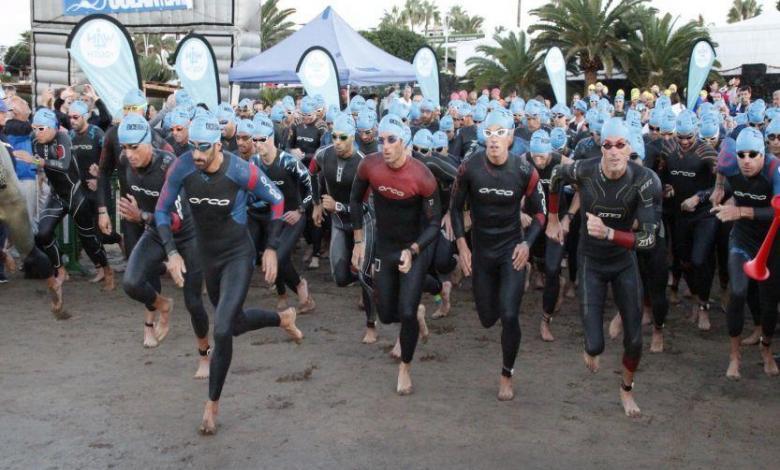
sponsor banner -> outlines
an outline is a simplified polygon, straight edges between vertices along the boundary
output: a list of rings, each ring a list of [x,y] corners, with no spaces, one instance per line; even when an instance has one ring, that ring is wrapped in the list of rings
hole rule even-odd
[[[63,0],[63,11],[65,16],[80,16],[98,13],[106,14],[113,13],[117,14],[124,13],[131,13],[193,9],[193,0]]]
[[[564,58],[561,51],[558,47],[552,47],[546,55],[544,63],[552,89],[556,99],[556,103],[562,104],[566,105],[566,67]]]
[[[715,59],[716,54],[711,44],[707,40],[703,40],[696,43],[693,48],[689,65],[688,83],[687,90],[687,109],[693,109],[699,96],[699,92],[703,87],[706,81]]]
[[[307,94],[311,96],[320,95],[325,99],[326,109],[335,104],[340,110],[339,87],[338,75],[335,62],[330,53],[322,47],[314,46],[303,53],[296,69],[296,72]]]
[[[204,37],[196,34],[189,34],[178,45],[175,58],[175,68],[182,87],[187,91],[196,103],[205,103],[210,110],[216,110],[219,103],[219,83],[218,70],[212,48]]]
[[[414,67],[418,84],[424,97],[431,100],[438,106],[440,106],[439,83],[439,68],[437,58],[433,50],[428,46],[422,46],[416,53],[412,62]]]

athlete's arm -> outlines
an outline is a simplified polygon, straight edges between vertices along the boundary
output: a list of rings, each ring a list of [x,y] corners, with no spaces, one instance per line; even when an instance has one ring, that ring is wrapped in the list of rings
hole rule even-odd
[[[163,243],[166,253],[169,258],[174,254],[178,254],[173,237],[171,213],[175,211],[175,203],[183,185],[184,178],[195,168],[190,156],[184,156],[176,159],[169,169],[155,208],[154,218],[158,233]]]
[[[653,202],[656,189],[651,178],[647,174],[638,181],[639,186],[638,197],[636,212],[636,218],[639,228],[636,232],[610,229],[608,233],[607,238],[613,243],[628,249],[645,250],[649,250],[653,248],[655,244],[658,223]]]
[[[369,190],[369,185],[367,165],[368,160],[363,159],[358,166],[351,189],[349,206],[350,210],[350,217],[355,233],[355,238],[358,239],[358,231],[359,229],[362,238],[363,217],[362,205],[365,199],[367,191]]]
[[[441,210],[438,189],[435,177],[430,171],[426,171],[427,178],[422,184],[424,189],[421,193],[423,214],[426,224],[415,242],[418,252],[426,247],[435,240],[437,239],[441,223]]]
[[[285,155],[284,161],[285,169],[294,176],[298,184],[301,194],[301,205],[299,208],[299,212],[304,212],[313,205],[314,190],[313,188],[314,184],[309,172],[300,160],[293,158],[289,155]]]
[[[258,166],[249,163],[237,157],[231,157],[231,162],[226,172],[226,176],[235,182],[241,187],[255,197],[256,200],[261,200],[268,203],[272,216],[272,221],[270,225],[267,244],[267,247],[274,250],[278,247],[280,234],[283,226],[283,222],[282,218],[284,206],[284,199],[280,190],[266,175]]]
[[[112,141],[104,138],[99,161],[98,186],[96,193],[97,204],[99,209],[107,207],[105,196],[109,191],[111,177],[116,167],[119,157],[115,152],[114,146]],[[113,133],[113,138],[118,138],[116,133]]]
[[[526,212],[533,217],[531,224],[525,231],[524,241],[528,243],[529,246],[533,245],[538,236],[542,231],[546,221],[546,212],[544,192],[536,169],[532,168],[532,172],[525,193],[525,204]]]
[[[467,197],[470,190],[468,176],[465,162],[459,167],[457,176],[453,185],[451,194],[449,211],[453,233],[457,240],[465,237],[465,224],[463,214]]]
[[[70,166],[73,159],[73,155],[71,151],[71,142],[69,137],[63,133],[58,133],[55,138],[54,145],[63,147],[62,156],[59,156],[59,150],[57,150],[58,158],[42,158],[42,162],[44,167],[58,170],[64,172],[66,172]]]

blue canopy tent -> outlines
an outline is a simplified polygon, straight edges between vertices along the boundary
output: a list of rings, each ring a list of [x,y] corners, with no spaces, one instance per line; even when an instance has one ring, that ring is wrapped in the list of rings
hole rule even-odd
[[[338,72],[340,85],[369,86],[405,82],[414,82],[416,78],[413,65],[387,53],[375,46],[355,31],[329,6],[319,15],[299,30],[273,47],[252,58],[245,61],[229,70],[229,80],[233,82],[278,83],[301,83],[295,70],[303,53],[313,46],[319,46],[328,50],[334,58]]]

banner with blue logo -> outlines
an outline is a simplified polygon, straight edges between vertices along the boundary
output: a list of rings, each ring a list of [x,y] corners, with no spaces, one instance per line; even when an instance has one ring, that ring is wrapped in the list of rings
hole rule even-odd
[[[715,59],[716,54],[711,44],[705,40],[701,40],[694,45],[690,59],[687,92],[687,108],[693,110],[699,96],[699,93],[702,89],[706,81]]]
[[[416,75],[417,81],[424,98],[432,100],[438,106],[440,106],[439,83],[439,67],[437,58],[433,49],[428,46],[423,46],[416,52],[412,62]]]
[[[557,47],[552,47],[546,55],[544,63],[548,76],[549,80],[555,96],[557,104],[566,104],[566,65],[561,50]]]
[[[178,44],[175,56],[175,68],[182,87],[186,90],[196,103],[205,103],[210,110],[216,110],[219,103],[219,78],[215,55],[209,42],[201,35],[190,33]]]
[[[104,14],[113,13],[130,13],[192,9],[193,7],[193,0],[63,0],[63,11],[65,16],[79,16],[100,13]]]
[[[122,100],[129,91],[142,88],[136,54],[129,34],[117,20],[106,15],[90,15],[79,22],[71,32],[66,43],[66,47],[113,116],[122,116]]]
[[[341,110],[339,95],[339,85],[337,69],[334,59],[326,49],[318,46],[314,46],[306,50],[302,55],[296,69],[296,72],[307,94],[311,96],[320,95],[325,99],[326,109],[335,104]]]

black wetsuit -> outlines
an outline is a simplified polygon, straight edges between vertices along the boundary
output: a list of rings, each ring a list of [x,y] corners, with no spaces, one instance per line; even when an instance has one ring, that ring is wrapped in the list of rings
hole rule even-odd
[[[656,243],[652,249],[637,251],[638,264],[644,292],[645,301],[650,303],[654,325],[658,329],[663,328],[669,309],[669,304],[666,292],[666,286],[668,278],[668,268],[666,236],[663,220],[663,192],[661,180],[655,172],[651,170],[647,172],[652,179],[653,202],[657,226],[656,235]]]
[[[242,308],[255,265],[255,250],[246,226],[247,204],[251,195],[270,203],[274,221],[267,245],[271,248],[277,248],[284,199],[278,188],[255,166],[230,153],[223,152],[223,161],[218,170],[210,174],[197,169],[193,161],[192,153],[188,152],[177,159],[170,169],[155,211],[155,222],[168,256],[177,251],[171,227],[171,213],[175,208],[175,202],[182,188],[186,190],[186,194],[192,212],[207,292],[214,308],[214,346],[210,362],[209,399],[215,401],[219,399],[232,357],[232,337],[254,329],[281,325],[278,312]]]
[[[96,267],[101,268],[108,265],[107,258],[94,219],[95,210],[89,201],[81,182],[81,175],[78,164],[71,151],[70,138],[64,132],[58,132],[52,142],[45,144],[33,141],[33,151],[36,156],[43,159],[45,172],[51,188],[51,193],[44,207],[39,214],[38,231],[35,237],[36,243],[47,255],[53,267],[57,268],[61,266],[61,259],[55,233],[55,229],[66,215],[70,214],[75,225],[78,236],[86,253]]]
[[[326,129],[316,123],[308,124],[301,123],[290,127],[289,145],[287,150],[298,148],[303,154],[302,163],[307,169],[310,164],[312,158],[321,145],[321,141]],[[314,225],[312,218],[312,206],[310,205],[307,209],[305,216],[305,222],[304,237],[307,243],[312,246],[313,256],[318,257],[321,251],[322,240],[323,236],[322,228]]]
[[[162,265],[166,258],[166,249],[154,223],[154,212],[166,178],[166,173],[176,158],[173,154],[155,149],[147,167],[136,169],[127,164],[125,178],[129,186],[129,194],[134,197],[145,221],[145,231],[131,253],[123,277],[123,288],[129,297],[144,304],[147,310],[153,311],[156,298],[161,291],[159,277]],[[186,268],[183,291],[185,305],[191,317],[191,322],[197,338],[205,338],[208,332],[209,322],[201,297],[203,279],[193,222],[186,197],[183,192],[175,201],[174,210],[171,214],[171,228],[176,249],[185,261]]]
[[[477,312],[484,328],[492,327],[500,318],[502,327],[501,339],[503,360],[502,375],[511,377],[521,338],[519,310],[522,299],[526,269],[516,270],[513,266],[512,254],[518,245],[526,243],[529,250],[540,233],[546,220],[545,197],[536,170],[524,159],[511,155],[501,166],[491,163],[485,153],[480,151],[460,165],[452,196],[450,213],[455,238],[465,238],[463,212],[468,201],[473,222],[471,231],[473,291]],[[533,216],[533,222],[524,232],[520,220],[522,199],[526,197],[526,208]]]
[[[452,155],[460,161],[464,158],[473,145],[477,140],[477,126],[474,125],[462,127],[457,130],[450,154]]]
[[[378,315],[383,324],[401,322],[400,340],[402,361],[408,363],[412,361],[419,334],[419,326],[416,315],[422,292],[424,280],[433,255],[433,244],[440,227],[440,210],[436,180],[424,164],[407,155],[401,168],[391,168],[385,163],[381,154],[377,153],[365,157],[358,166],[350,197],[350,216],[354,230],[363,228],[362,207],[371,189],[376,215],[376,227],[375,256],[373,268],[376,305]],[[413,261],[411,269],[405,274],[398,270],[402,250],[412,247],[415,242],[419,248],[419,253]]]
[[[182,144],[178,143],[172,135],[165,139],[166,141],[171,148],[173,153],[178,157],[189,151],[193,150],[193,148],[188,141]]]
[[[653,202],[653,180],[647,169],[629,161],[626,171],[619,179],[609,180],[601,170],[601,159],[591,158],[554,168],[551,180],[550,213],[558,213],[558,193],[561,184],[577,184],[580,194],[582,223],[580,228],[578,277],[579,285],[578,293],[585,334],[585,350],[589,356],[598,356],[604,350],[603,318],[607,289],[611,284],[615,302],[622,317],[624,329],[624,345],[623,365],[627,370],[636,371],[642,353],[641,310],[642,289],[635,250],[651,250],[655,244],[657,225]],[[596,239],[588,234],[586,212],[602,219],[605,225],[614,230],[614,240]],[[638,221],[639,231],[632,232],[633,221]]]

